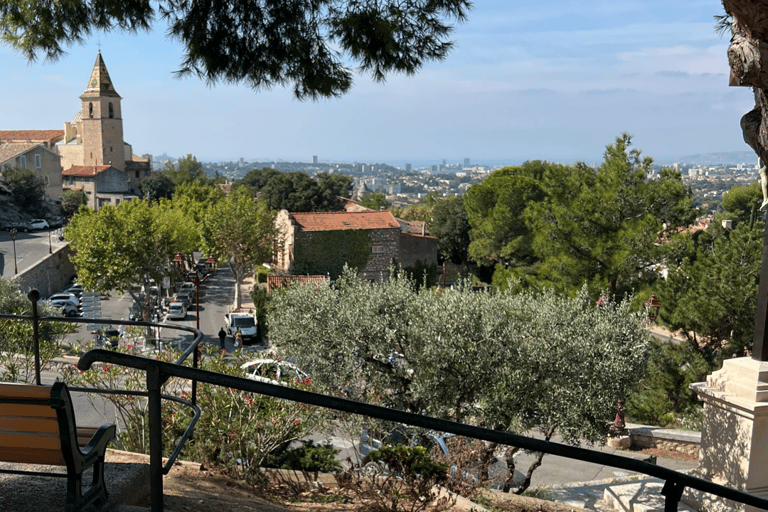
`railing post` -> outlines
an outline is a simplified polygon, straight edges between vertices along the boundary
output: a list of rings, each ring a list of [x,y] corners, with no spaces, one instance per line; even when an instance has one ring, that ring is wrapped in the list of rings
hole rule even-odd
[[[152,512],[163,512],[163,475],[162,452],[162,434],[161,389],[160,369],[158,365],[152,364],[147,367],[148,410],[149,414],[149,441],[150,463],[150,495]]]
[[[33,337],[35,364],[36,384],[41,386],[40,352],[39,349],[39,319],[37,305],[40,298],[40,294],[38,290],[31,290],[27,296],[32,305],[32,311]]]
[[[676,512],[678,509],[678,505],[683,493],[685,487],[682,483],[671,480],[666,480],[661,492],[661,494],[665,496],[665,512]]]

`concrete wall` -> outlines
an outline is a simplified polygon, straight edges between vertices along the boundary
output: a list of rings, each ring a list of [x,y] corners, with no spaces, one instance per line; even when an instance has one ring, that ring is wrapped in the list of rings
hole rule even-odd
[[[63,290],[69,286],[71,278],[75,275],[75,270],[69,258],[72,251],[68,245],[53,251],[51,255],[37,263],[36,265],[22,272],[16,277],[21,291],[26,294],[33,289],[37,289],[43,298],[47,298],[52,294]]]

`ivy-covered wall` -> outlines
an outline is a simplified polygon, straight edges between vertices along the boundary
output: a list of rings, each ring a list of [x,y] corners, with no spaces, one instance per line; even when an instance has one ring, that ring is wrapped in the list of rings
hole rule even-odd
[[[350,230],[317,231],[297,233],[294,244],[293,261],[293,274],[329,275],[331,279],[336,279],[341,273],[345,263],[351,268],[362,270],[366,268],[371,254],[371,242],[368,230],[354,229]]]

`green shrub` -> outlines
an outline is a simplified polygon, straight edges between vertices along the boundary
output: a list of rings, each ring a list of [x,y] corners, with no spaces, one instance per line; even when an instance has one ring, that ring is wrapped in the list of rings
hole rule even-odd
[[[339,485],[357,494],[359,498],[366,502],[365,510],[376,512],[395,512],[404,511],[413,512],[423,510],[448,510],[453,503],[439,501],[434,488],[447,478],[447,465],[438,463],[431,457],[426,448],[421,446],[409,447],[401,445],[393,446],[385,446],[370,453],[367,458],[378,471],[371,472],[351,469],[338,476]]]
[[[286,445],[271,453],[265,459],[263,465],[265,467],[294,470],[317,473],[320,472],[330,473],[335,472],[341,469],[341,465],[334,457],[341,451],[336,449],[331,445],[315,445],[313,441],[309,440],[301,446],[294,448],[290,448]]]
[[[690,389],[690,384],[703,381],[715,368],[705,360],[701,353],[690,345],[656,341],[651,351],[645,374],[636,392],[632,394],[627,402],[627,417],[633,422],[672,428],[700,429],[702,406],[695,392]]]

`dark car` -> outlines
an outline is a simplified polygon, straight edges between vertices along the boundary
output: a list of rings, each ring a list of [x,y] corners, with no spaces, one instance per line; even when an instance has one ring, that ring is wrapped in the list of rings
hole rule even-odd
[[[97,338],[95,339],[97,346],[107,348],[114,348],[118,346],[121,335],[119,331],[110,326],[108,326],[95,332]]]

